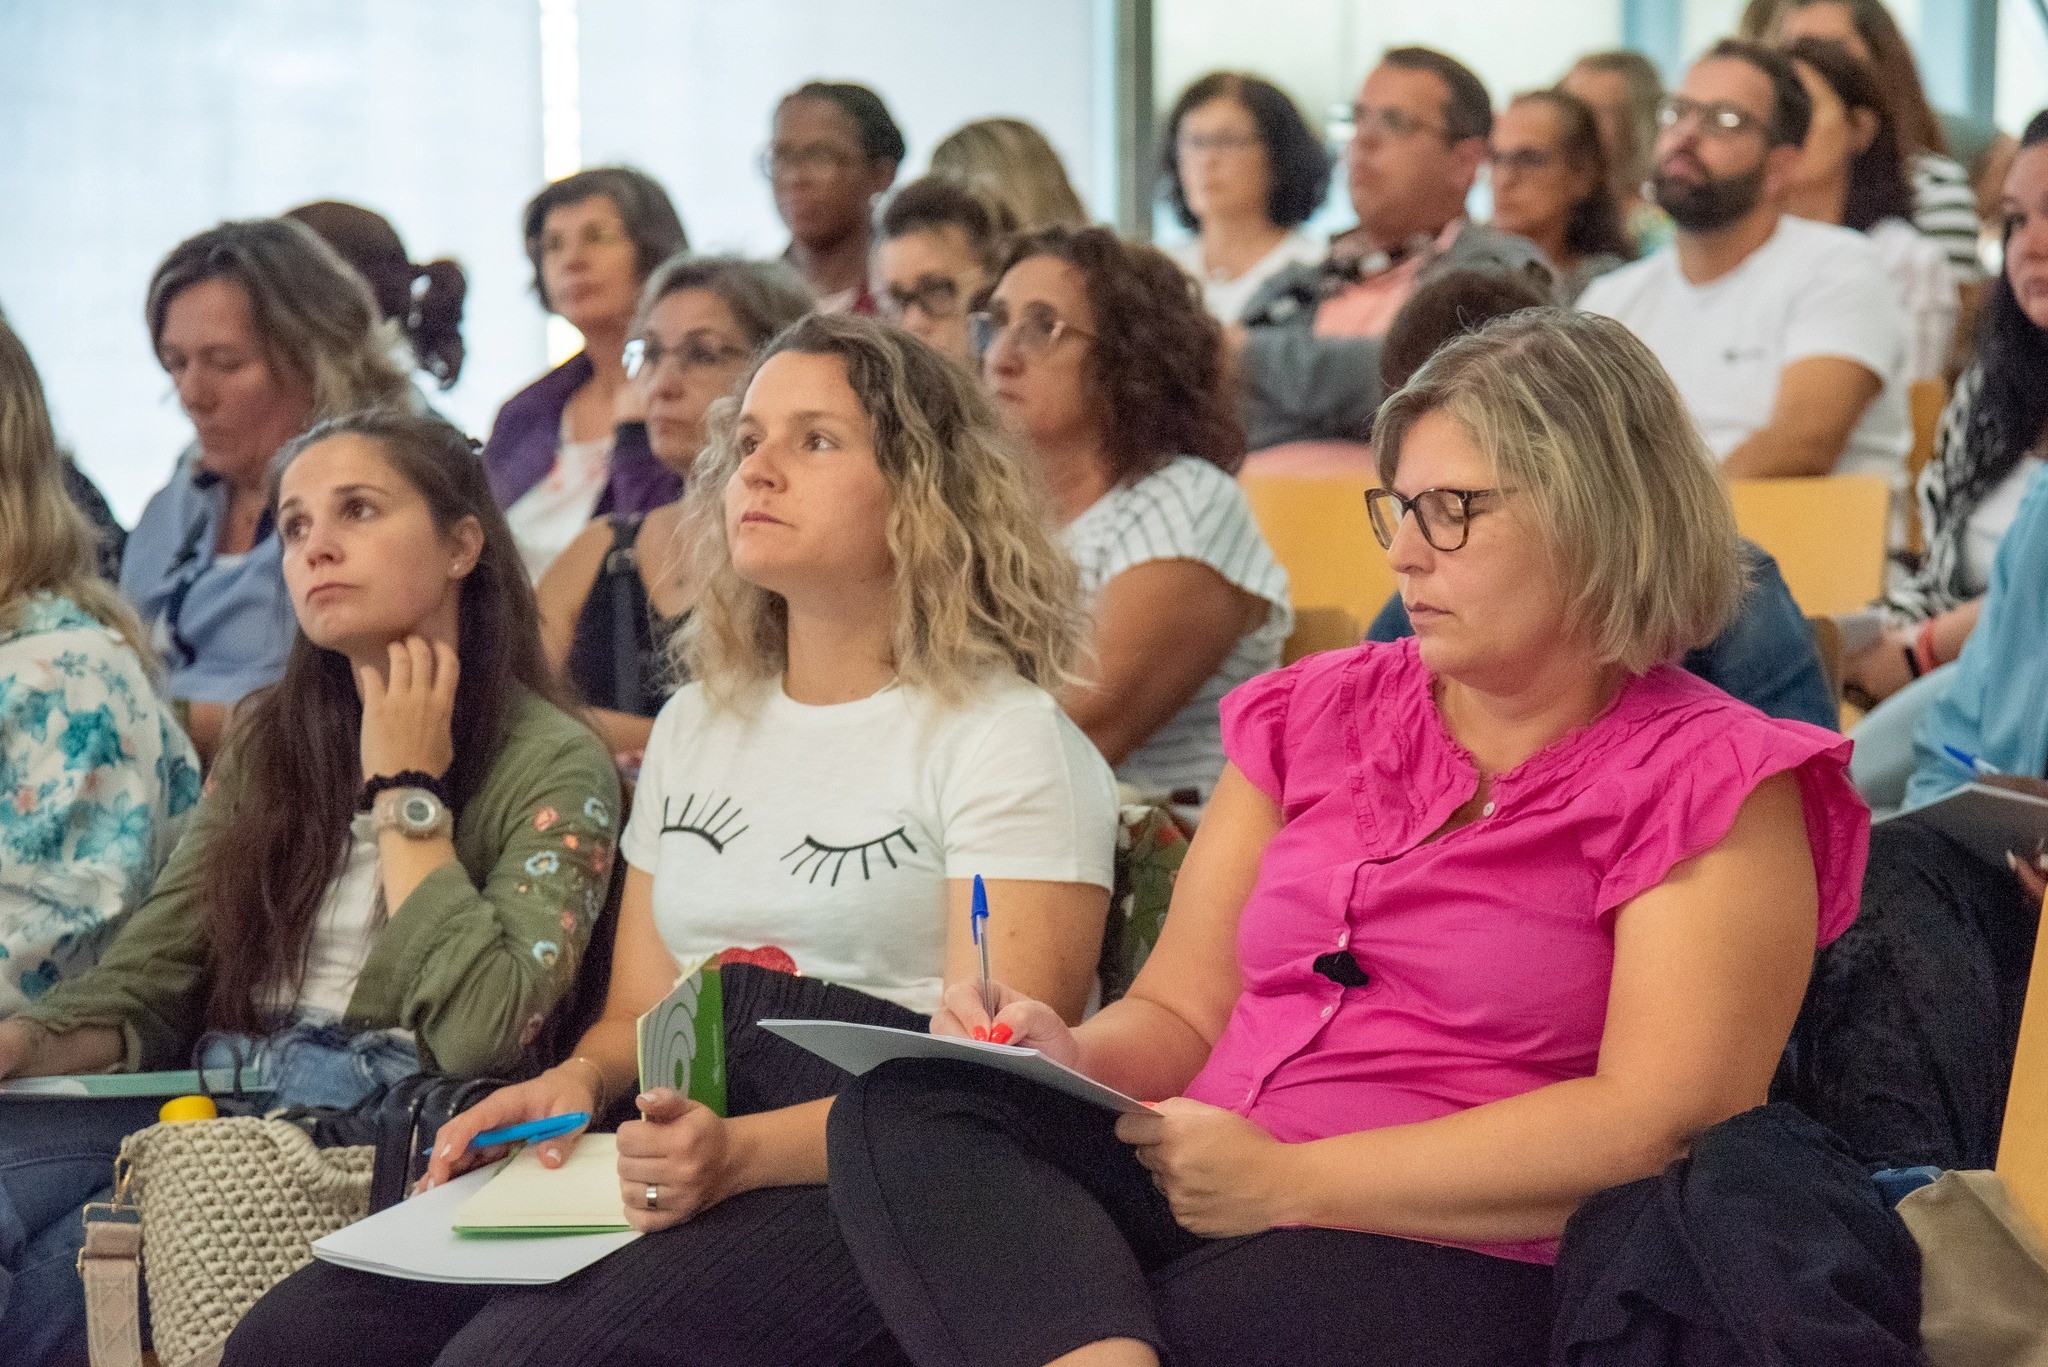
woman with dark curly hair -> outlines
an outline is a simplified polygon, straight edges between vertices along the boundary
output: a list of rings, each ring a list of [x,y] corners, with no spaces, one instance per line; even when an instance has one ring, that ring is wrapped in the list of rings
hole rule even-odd
[[[1167,118],[1161,150],[1161,192],[1183,226],[1197,233],[1196,239],[1171,250],[1169,255],[1202,284],[1205,305],[1223,324],[1236,323],[1259,286],[1288,265],[1321,263],[1328,245],[1300,229],[1324,199],[1331,173],[1330,156],[1288,94],[1255,75],[1216,71],[1197,80],[1182,93]]]
[[[1246,452],[1223,354],[1221,326],[1205,312],[1192,282],[1162,253],[1099,228],[1047,230],[1016,240],[976,329],[989,388],[1035,449],[1092,605],[1095,650],[1087,678],[1061,695],[1065,708],[1114,766],[1119,780],[1147,796],[1199,807],[1223,768],[1217,703],[1232,686],[1276,667],[1291,624],[1286,575],[1272,556],[1233,477]]]

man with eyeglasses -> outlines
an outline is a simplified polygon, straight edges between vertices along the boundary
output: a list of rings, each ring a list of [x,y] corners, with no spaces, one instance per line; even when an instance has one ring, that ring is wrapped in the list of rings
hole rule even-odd
[[[1344,168],[1358,226],[1332,240],[1329,259],[1317,266],[1297,266],[1277,274],[1246,305],[1241,339],[1247,387],[1247,430],[1253,449],[1286,441],[1319,438],[1364,439],[1384,391],[1378,379],[1379,338],[1416,287],[1451,270],[1470,268],[1517,272],[1543,261],[1534,245],[1466,219],[1465,202],[1487,157],[1493,112],[1484,84],[1457,60],[1427,48],[1390,49],[1360,87]]]
[[[955,182],[931,175],[906,185],[889,199],[881,215],[870,264],[870,288],[881,315],[940,351],[978,369],[969,316],[978,296],[994,279],[999,236],[987,206]]]
[[[1901,496],[1911,431],[1906,392],[1907,321],[1877,253],[1859,232],[1782,215],[1781,207],[1811,121],[1811,102],[1793,66],[1774,49],[1727,39],[1702,56],[1662,107],[1655,163],[1654,196],[1677,225],[1673,244],[1593,282],[1580,307],[1615,318],[1640,336],[1669,372],[1728,476],[1746,478],[1862,473],[1884,476]]]

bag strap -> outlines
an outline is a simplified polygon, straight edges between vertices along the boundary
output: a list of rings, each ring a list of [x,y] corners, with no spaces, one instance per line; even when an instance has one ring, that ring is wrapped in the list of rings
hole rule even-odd
[[[118,1161],[113,1201],[87,1204],[82,1214],[85,1237],[76,1265],[84,1286],[90,1367],[142,1367],[139,1263],[143,1237],[139,1210],[128,1194],[132,1171],[125,1157]]]

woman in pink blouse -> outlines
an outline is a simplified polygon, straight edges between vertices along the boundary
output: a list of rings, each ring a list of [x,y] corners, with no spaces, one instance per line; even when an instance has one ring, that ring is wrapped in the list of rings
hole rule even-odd
[[[1398,572],[1415,639],[1318,655],[1239,687],[1222,705],[1227,768],[1185,863],[1162,938],[1129,995],[1074,1030],[1047,1007],[1005,990],[990,1022],[972,982],[954,984],[931,1028],[1032,1046],[1156,1107],[1122,1118],[972,1064],[894,1063],[842,1093],[830,1125],[833,1202],[868,1289],[910,1358],[921,1363],[1494,1363],[1540,1361],[1548,1328],[1550,1266],[1566,1219],[1592,1193],[1661,1171],[1705,1128],[1763,1102],[1815,956],[1853,918],[1869,830],[1839,735],[1763,716],[1670,663],[1729,621],[1743,583],[1726,495],[1670,381],[1641,343],[1607,319],[1536,309],[1450,345],[1380,412],[1371,526]]]

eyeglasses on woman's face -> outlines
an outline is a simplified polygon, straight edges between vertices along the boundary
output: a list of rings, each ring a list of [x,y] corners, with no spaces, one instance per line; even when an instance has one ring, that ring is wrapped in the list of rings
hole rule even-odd
[[[1006,338],[1019,356],[1033,360],[1044,358],[1068,335],[1093,339],[1096,334],[1073,325],[1045,306],[1037,304],[1026,305],[1013,320],[1007,305],[997,301],[989,309],[971,314],[969,320],[976,353],[985,355]]]
[[[1471,521],[1477,514],[1475,503],[1504,496],[1509,490],[1499,488],[1483,489],[1430,488],[1409,498],[1384,487],[1366,491],[1368,518],[1375,538],[1383,549],[1391,550],[1402,519],[1412,512],[1427,544],[1442,554],[1463,549],[1469,537]]]
[[[844,149],[820,142],[794,146],[777,143],[759,153],[758,165],[761,174],[770,181],[802,176],[822,179],[850,172],[861,164],[862,158]]]
[[[668,345],[655,336],[636,337],[626,344],[623,354],[623,365],[628,379],[651,377],[665,360],[673,360],[684,373],[694,370],[728,366],[746,358],[747,349],[731,345],[707,329],[696,329],[686,334],[678,344]]]
[[[962,291],[958,281],[936,275],[920,276],[908,289],[892,283],[884,285],[876,296],[877,306],[881,314],[890,321],[899,323],[912,308],[919,310],[928,320],[939,322],[955,319],[960,313],[962,306]]]

